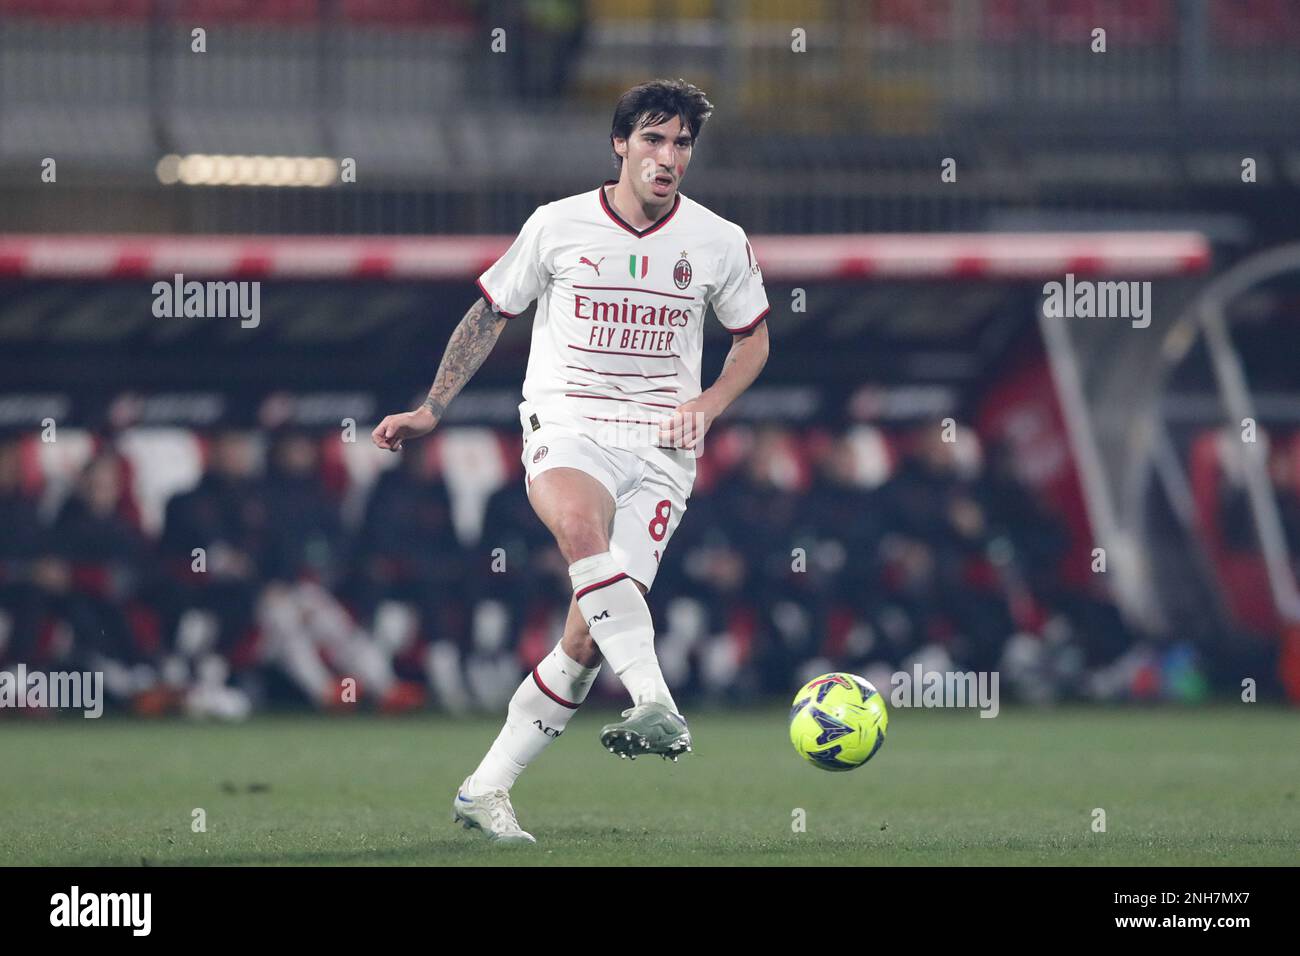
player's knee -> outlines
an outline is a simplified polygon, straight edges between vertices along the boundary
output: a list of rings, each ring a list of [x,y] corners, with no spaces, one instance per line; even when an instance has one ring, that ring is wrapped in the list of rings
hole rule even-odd
[[[556,521],[554,531],[561,552],[570,564],[583,558],[609,550],[608,536],[600,521],[591,515],[580,512],[570,512],[561,515]]]

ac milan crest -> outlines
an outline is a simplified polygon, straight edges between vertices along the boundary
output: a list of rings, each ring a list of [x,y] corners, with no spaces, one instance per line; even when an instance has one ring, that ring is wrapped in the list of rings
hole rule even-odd
[[[533,463],[537,463],[545,457],[548,451],[548,447],[544,445],[537,449],[532,459]]]
[[[675,283],[678,288],[684,290],[689,286],[692,278],[692,269],[690,263],[683,256],[675,265],[673,273],[673,278]]]

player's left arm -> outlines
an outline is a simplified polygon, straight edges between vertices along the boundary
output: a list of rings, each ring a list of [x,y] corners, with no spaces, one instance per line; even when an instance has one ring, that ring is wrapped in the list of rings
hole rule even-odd
[[[660,428],[660,441],[672,446],[693,449],[699,445],[713,422],[755,381],[765,365],[769,354],[769,339],[766,319],[762,320],[750,330],[734,334],[733,342],[719,375],[713,384],[694,399],[682,404]]]

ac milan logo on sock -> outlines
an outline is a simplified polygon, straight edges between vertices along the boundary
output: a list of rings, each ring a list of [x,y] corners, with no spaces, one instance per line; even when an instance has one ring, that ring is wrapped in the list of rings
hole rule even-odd
[[[692,276],[692,269],[690,264],[685,258],[680,258],[675,266],[673,273],[674,282],[679,289],[685,289],[689,286]]]
[[[533,463],[537,463],[545,457],[548,451],[548,447],[543,444],[535,453],[532,459]]]
[[[535,719],[532,724],[539,729],[545,736],[552,738],[557,738],[562,734],[563,730],[558,730],[552,727],[544,725],[540,719]]]

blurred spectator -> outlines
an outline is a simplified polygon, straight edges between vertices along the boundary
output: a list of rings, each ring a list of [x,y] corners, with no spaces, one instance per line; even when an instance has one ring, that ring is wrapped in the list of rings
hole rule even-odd
[[[166,506],[163,530],[159,548],[177,592],[170,606],[171,629],[184,635],[184,650],[196,652],[211,645],[229,655],[240,642],[248,638],[253,624],[253,608],[262,575],[259,559],[267,536],[267,508],[257,483],[257,449],[252,433],[225,429],[212,436],[209,463],[196,488],[173,497]],[[179,617],[183,610],[191,613],[182,621]]]
[[[373,621],[376,637],[402,657],[398,664],[426,676],[444,708],[461,709],[464,699],[461,651],[472,626],[475,598],[482,590],[483,568],[474,567],[454,528],[451,495],[438,467],[431,444],[413,446],[398,458],[397,466],[382,474],[370,492],[362,522],[355,539],[352,578],[348,587],[364,620]]]
[[[71,587],[71,568],[68,562],[54,554],[50,537],[38,520],[38,496],[23,488],[20,443],[16,438],[0,438],[0,527],[5,530],[0,536],[0,663],[35,660],[40,625],[54,605]]]
[[[304,432],[290,430],[273,437],[267,477],[260,491],[266,508],[266,532],[262,563],[267,583],[258,600],[257,615],[264,639],[263,654],[282,669],[315,706],[332,709],[364,700],[394,712],[423,705],[423,694],[417,685],[397,679],[392,662],[394,648],[383,645],[361,626],[329,588],[337,582],[343,571],[342,525],[338,507],[321,480],[320,443]]]
[[[494,493],[487,503],[480,539],[474,551],[473,565],[489,596],[509,603],[520,616],[534,600],[571,590],[567,565],[546,528],[532,509],[523,481],[512,479]],[[505,561],[508,574],[492,573],[493,563],[498,556]]]
[[[758,620],[752,655],[758,689],[773,692],[784,687],[794,663],[816,655],[825,626],[823,603],[819,600],[817,575],[808,573],[809,553],[816,555],[814,526],[799,492],[801,479],[793,433],[783,426],[765,426],[757,431],[748,458],[733,477],[719,485],[717,511],[744,562],[744,577],[740,592]]]
[[[918,639],[944,646],[960,663],[978,670],[995,670],[1003,641],[1013,632],[1013,622],[1004,587],[986,558],[991,531],[972,476],[958,465],[957,441],[948,441],[938,422],[917,427],[897,472],[881,489],[881,510],[885,520],[885,537],[882,542],[886,587],[918,626]],[[965,442],[975,442],[974,435],[958,433]]]
[[[297,428],[272,434],[263,474],[258,433],[224,429],[210,437],[207,466],[195,487],[169,500],[156,547],[140,533],[126,465],[109,447],[87,465],[51,527],[40,521],[34,487],[24,486],[20,443],[0,443],[0,653],[6,661],[62,660],[106,670],[117,698],[142,711],[242,716],[254,695],[280,695],[279,676],[315,705],[333,709],[355,701],[392,711],[421,706],[428,686],[438,707],[453,711],[496,704],[516,686],[519,672],[555,643],[570,602],[567,566],[529,503],[522,479],[512,476],[487,499],[480,538],[467,546],[452,519],[458,501],[442,477],[438,445],[414,446],[369,486],[355,528],[346,527],[339,504],[347,477],[327,468],[320,437]],[[682,694],[740,701],[787,691],[813,671],[840,669],[886,675],[915,661],[947,661],[959,669],[1005,670],[1010,692],[1032,700],[1136,694],[1164,651],[1138,645],[1111,603],[1065,588],[1058,573],[1065,532],[1019,481],[1004,450],[989,448],[983,468],[973,433],[943,443],[937,423],[905,435],[899,466],[880,487],[865,486],[852,437],[808,434],[778,425],[734,431],[717,474],[699,483],[662,563],[650,598],[664,673]],[[1286,468],[1273,465],[1279,496],[1288,491]],[[1194,658],[1170,658],[1186,673]]]
[[[159,658],[159,630],[155,614],[138,600],[154,596],[155,568],[152,550],[136,525],[133,509],[124,490],[125,463],[116,453],[106,451],[94,457],[82,470],[73,492],[62,507],[50,531],[56,552],[71,570],[70,585],[57,604],[57,614],[69,623],[75,641],[59,659],[60,666],[81,670],[103,670],[107,693],[122,700],[146,697],[152,707],[152,695],[159,690],[160,676],[154,666]]]
[[[304,431],[286,430],[271,437],[266,474],[260,493],[266,517],[266,532],[261,555],[261,572],[265,579],[288,582],[303,578],[332,586],[342,574],[345,556],[339,503],[327,490],[322,479],[321,454],[318,440]]]
[[[465,609],[458,610],[458,625],[444,618],[444,606],[464,604],[466,583],[475,580],[467,552],[458,539],[453,522],[451,494],[426,446],[413,447],[398,458],[398,466],[383,473],[370,491],[362,523],[356,536],[353,556],[355,576],[354,589],[359,604],[369,616],[386,599],[405,601],[420,608],[422,625],[427,634],[447,634],[463,629]]]

